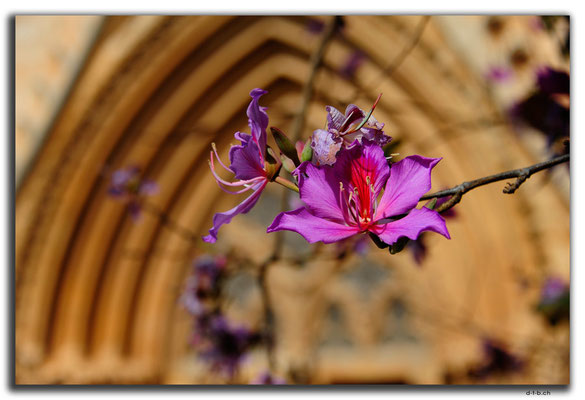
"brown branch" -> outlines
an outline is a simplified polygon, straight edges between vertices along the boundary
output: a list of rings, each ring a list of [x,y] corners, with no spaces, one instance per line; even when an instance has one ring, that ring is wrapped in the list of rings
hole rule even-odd
[[[187,241],[192,242],[198,242],[202,237],[188,228],[185,227],[170,218],[167,213],[166,213],[156,205],[145,200],[141,200],[140,205],[141,209],[157,217],[162,225],[172,232],[178,235]]]
[[[309,76],[303,88],[302,95],[302,101],[301,106],[296,116],[291,136],[293,143],[299,139],[304,128],[307,110],[313,94],[314,82],[318,70],[322,62],[326,48],[339,26],[342,18],[338,16],[333,16],[328,23],[316,51],[311,55],[310,62],[310,71]]]
[[[451,208],[461,201],[462,196],[468,192],[478,187],[502,180],[516,178],[515,182],[507,184],[503,191],[505,193],[512,194],[531,176],[536,173],[565,162],[569,162],[570,158],[570,154],[565,154],[546,161],[523,168],[508,171],[480,178],[472,181],[464,182],[452,188],[429,194],[422,196],[419,201],[450,196],[452,196],[449,200],[436,209],[437,212],[442,212]]]
[[[404,47],[401,51],[392,61],[389,65],[384,68],[376,78],[377,79],[372,80],[373,85],[364,85],[365,88],[357,87],[347,103],[354,100],[361,94],[378,87],[382,78],[386,79],[390,78],[393,74],[402,64],[416,47],[421,39],[427,24],[431,16],[426,14],[421,20],[417,26],[410,43]]]
[[[305,125],[306,114],[313,94],[314,84],[317,72],[322,63],[326,48],[340,24],[340,17],[334,16],[328,23],[317,48],[310,58],[310,71],[309,76],[303,88],[301,105],[295,119],[291,135],[291,141],[294,143],[300,138]],[[276,366],[276,362],[274,352],[274,323],[267,283],[266,284],[268,270],[270,265],[281,257],[283,246],[284,232],[279,231],[275,233],[275,239],[271,256],[260,266],[258,276],[258,283],[260,287],[263,303],[265,323],[264,332],[266,341],[268,362],[270,371],[274,373]],[[289,197],[290,191],[288,190],[283,193],[281,200],[281,210],[288,208]]]

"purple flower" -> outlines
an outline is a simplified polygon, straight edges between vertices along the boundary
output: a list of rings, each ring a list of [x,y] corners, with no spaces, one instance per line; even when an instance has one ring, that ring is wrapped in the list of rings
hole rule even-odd
[[[315,19],[310,18],[312,19],[309,19],[306,25],[306,29],[307,29],[309,33],[317,35],[322,33],[325,27],[325,23],[319,20]]]
[[[513,119],[518,120],[544,133],[547,138],[547,143],[550,148],[555,143],[557,139],[569,137],[570,133],[570,110],[560,104],[547,94],[542,92],[537,92],[513,107],[511,111],[511,115]]]
[[[354,104],[350,104],[346,109],[345,114],[343,114],[335,108],[331,106],[325,107],[328,113],[327,120],[327,130],[319,129],[314,131],[311,145],[313,149],[313,160],[316,165],[333,165],[336,160],[336,156],[340,149],[352,147],[356,141],[361,144],[364,139],[372,141],[379,146],[383,146],[390,142],[392,138],[384,134],[383,130],[384,124],[379,122],[371,115],[365,124],[358,130],[354,129],[363,121],[367,114]]]
[[[547,279],[541,291],[541,303],[546,303],[544,304],[552,303],[556,301],[565,294],[568,289],[568,285],[561,279],[556,277],[552,277]]]
[[[225,257],[221,256],[212,257],[210,256],[203,256],[194,262],[192,275],[188,278],[185,290],[180,299],[180,301],[188,312],[195,316],[199,316],[206,312],[205,301],[218,295],[219,291],[219,282],[226,263]]]
[[[242,144],[232,146],[229,153],[230,167],[226,167],[220,159],[214,145],[211,154],[210,168],[217,182],[221,189],[231,194],[237,194],[252,190],[252,194],[234,208],[222,213],[216,213],[213,218],[213,227],[209,230],[209,234],[202,239],[206,242],[215,243],[217,239],[217,232],[222,225],[229,223],[234,216],[246,213],[251,210],[258,200],[263,190],[271,177],[267,170],[265,157],[266,149],[266,130],[268,123],[268,118],[265,107],[260,107],[257,100],[267,92],[261,89],[253,89],[250,93],[252,100],[248,107],[247,112],[251,134],[236,132],[234,136]],[[230,182],[221,179],[215,171],[214,160],[215,154],[221,166],[233,174],[238,181]],[[232,192],[226,188],[226,187],[245,186],[240,191]]]
[[[538,90],[527,98],[514,105],[510,111],[510,115],[513,120],[519,122],[524,123],[542,132],[547,138],[547,144],[550,149],[557,141],[570,137],[570,110],[568,106],[558,101],[563,97],[568,100],[568,96],[570,91],[570,82],[569,75],[564,72],[554,70],[550,68],[544,68],[539,71],[537,75]]]
[[[282,385],[286,384],[286,380],[282,378],[274,376],[269,372],[265,371],[253,380],[250,383],[254,385]]]
[[[541,92],[551,95],[554,94],[570,94],[570,77],[566,72],[562,71],[555,70],[549,67],[545,67],[538,71],[537,76],[537,80],[538,86]]]
[[[132,166],[117,170],[112,173],[108,194],[113,197],[126,202],[128,210],[133,219],[137,220],[139,218],[141,209],[140,204],[141,198],[145,196],[151,196],[157,194],[159,190],[158,185],[153,181],[145,179],[141,179],[140,174],[140,169],[136,166]]]
[[[367,59],[364,53],[358,50],[356,50],[350,54],[340,71],[341,75],[348,79],[353,78],[357,70],[363,63]]]
[[[541,290],[540,300],[537,306],[537,311],[543,314],[543,315],[551,325],[555,325],[561,321],[570,319],[570,290],[569,285],[559,278],[555,277],[549,277],[545,282]]]
[[[248,351],[258,340],[258,334],[253,332],[242,326],[237,326],[231,325],[222,315],[215,315],[207,317],[204,323],[200,324],[200,330],[199,334],[201,338],[199,342],[200,350],[200,355],[205,361],[209,362],[212,370],[225,374],[231,377],[233,377]]]
[[[430,230],[450,238],[445,222],[437,212],[425,208],[415,209],[420,197],[431,188],[430,172],[432,168],[441,160],[416,156],[410,156],[389,167],[382,149],[375,143],[365,140],[362,145],[356,143],[350,148],[341,150],[334,166],[316,166],[306,161],[296,169],[299,182],[300,197],[306,206],[279,214],[266,231],[292,230],[303,236],[310,243],[321,241],[325,243],[336,242],[359,233],[369,232],[376,235],[385,243],[391,245],[401,237],[416,239],[422,231]],[[378,202],[378,198],[385,185],[385,191]]]
[[[494,375],[500,375],[510,373],[519,372],[524,367],[524,363],[515,355],[509,352],[502,344],[490,339],[484,339],[482,343],[483,355],[483,359],[480,365],[470,371],[470,375],[480,379],[484,379]]]
[[[492,82],[499,83],[503,83],[510,80],[513,75],[513,71],[510,67],[494,66],[487,71],[486,75],[486,79]]]

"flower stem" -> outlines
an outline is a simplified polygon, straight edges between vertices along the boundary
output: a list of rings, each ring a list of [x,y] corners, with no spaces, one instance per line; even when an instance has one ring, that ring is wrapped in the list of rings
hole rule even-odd
[[[299,193],[299,188],[292,182],[280,176],[279,176],[275,178],[274,181],[287,188],[298,193]]]

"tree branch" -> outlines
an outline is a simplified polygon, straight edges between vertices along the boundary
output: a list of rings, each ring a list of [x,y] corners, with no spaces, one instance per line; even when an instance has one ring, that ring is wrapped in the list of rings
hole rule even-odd
[[[393,74],[403,63],[414,49],[416,48],[420,41],[430,18],[430,14],[422,17],[416,28],[411,40],[392,61],[392,62],[385,67],[376,78],[372,80],[372,85],[366,84],[363,88],[357,87],[355,88],[353,93],[345,103],[347,104],[356,99],[360,94],[368,92],[380,86],[380,80],[390,78]]]
[[[294,126],[292,130],[291,139],[293,143],[299,139],[304,128],[306,115],[313,93],[314,81],[318,70],[322,62],[326,48],[340,24],[342,18],[338,16],[333,16],[326,26],[325,30],[316,51],[311,55],[310,64],[310,71],[309,76],[303,88],[302,95],[302,100],[301,107],[298,112],[294,122]]]
[[[309,76],[303,88],[301,105],[295,119],[290,139],[294,143],[300,138],[305,124],[306,115],[313,93],[313,88],[316,75],[321,64],[328,44],[333,37],[340,23],[340,17],[333,16],[327,25],[317,48],[311,56],[310,63],[310,71]],[[260,287],[263,302],[265,323],[264,332],[266,341],[268,362],[270,371],[274,373],[276,366],[276,362],[274,352],[274,326],[273,316],[267,284],[267,274],[270,265],[280,258],[283,246],[284,232],[279,231],[275,233],[275,239],[271,256],[260,266],[258,276],[258,283]],[[281,203],[281,210],[285,210],[288,206],[290,190],[283,192]],[[292,182],[287,182],[283,179],[276,178],[276,182],[290,189],[298,192],[298,188],[293,188]]]
[[[197,234],[190,229],[186,227],[171,219],[164,211],[154,204],[143,199],[140,204],[141,209],[157,217],[162,225],[172,232],[178,235],[187,241],[192,242],[198,242],[201,238],[201,236]]]
[[[502,180],[516,178],[515,182],[507,184],[503,191],[505,194],[513,194],[529,177],[538,172],[552,167],[570,160],[570,154],[565,154],[549,160],[523,168],[508,171],[480,178],[472,181],[464,182],[452,188],[429,194],[422,196],[419,201],[428,200],[434,198],[438,198],[452,196],[448,201],[444,203],[435,210],[438,212],[442,212],[447,210],[459,203],[463,195],[472,190],[478,187]]]

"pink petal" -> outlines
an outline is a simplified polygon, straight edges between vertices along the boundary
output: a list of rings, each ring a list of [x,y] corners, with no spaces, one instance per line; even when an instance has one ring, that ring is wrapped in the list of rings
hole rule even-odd
[[[204,241],[210,243],[215,243],[217,239],[217,233],[220,227],[225,224],[228,224],[235,215],[247,213],[255,205],[259,198],[268,181],[264,180],[258,184],[251,195],[235,207],[223,213],[216,213],[213,218],[213,227],[209,230],[209,234],[203,238]]]
[[[431,186],[431,170],[442,158],[428,158],[416,155],[405,158],[397,163],[393,164],[390,170],[390,176],[386,184],[385,190],[378,206],[375,218],[377,220],[406,213],[416,207],[421,196],[430,190]]]
[[[327,124],[327,129],[334,129],[338,131],[345,119],[345,116],[333,106],[326,106],[326,111],[328,112],[327,119],[328,123]]]
[[[340,132],[344,132],[348,130],[351,125],[359,121],[361,124],[361,122],[365,116],[364,112],[360,108],[353,104],[351,104],[346,107],[345,114],[344,122],[340,128],[338,129]]]
[[[260,97],[268,92],[262,89],[256,88],[251,91],[250,95],[252,98],[247,110],[247,115],[249,119],[249,124],[252,134],[256,139],[261,150],[264,152],[266,147],[266,129],[268,125],[268,117],[265,111],[266,107],[260,107],[258,101]]]
[[[384,225],[373,225],[371,230],[379,236],[382,241],[390,245],[394,244],[400,237],[407,237],[412,240],[416,240],[422,231],[432,231],[441,234],[450,240],[450,236],[446,226],[445,220],[435,211],[424,207],[421,209],[414,209],[405,217],[396,221],[388,223]]]
[[[358,227],[352,227],[340,224],[316,217],[304,208],[299,209],[279,214],[268,228],[267,231],[269,233],[281,230],[289,230],[297,232],[302,236],[310,243],[314,243],[320,241],[324,243],[333,243],[359,233]]]
[[[321,218],[326,218],[343,223],[343,212],[340,207],[340,183],[335,174],[334,169],[328,166],[317,167],[309,162],[305,162],[299,166],[297,175],[299,182],[300,197],[314,216]]]
[[[313,160],[321,165],[333,165],[336,161],[336,155],[341,148],[344,141],[332,132],[320,129],[318,129],[313,132],[311,146],[313,149]]]
[[[249,140],[239,145],[235,145],[230,148],[229,156],[231,165],[230,168],[234,173],[236,179],[243,180],[249,180],[261,176],[265,176],[263,161],[260,158],[258,146],[256,144],[253,140]],[[241,138],[245,139],[249,139],[251,138],[240,135]],[[238,137],[236,133],[236,138]]]

